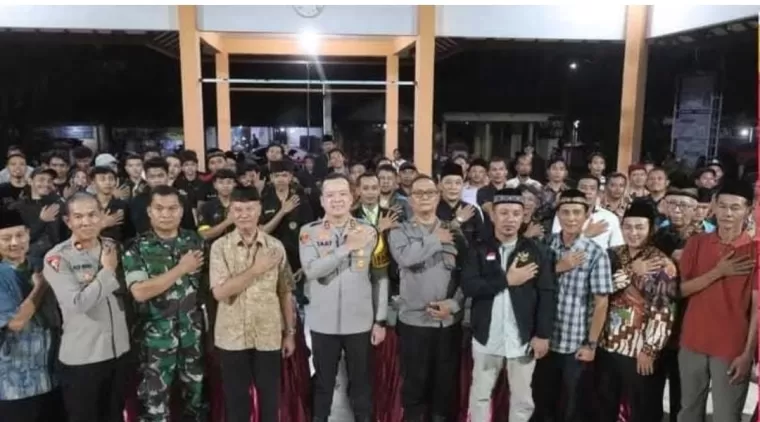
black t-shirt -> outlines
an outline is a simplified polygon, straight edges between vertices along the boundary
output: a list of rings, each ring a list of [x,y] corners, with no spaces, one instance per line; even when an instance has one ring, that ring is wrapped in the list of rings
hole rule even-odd
[[[0,203],[3,206],[7,206],[16,202],[27,189],[27,186],[22,187],[18,187],[13,185],[9,182],[0,184]]]

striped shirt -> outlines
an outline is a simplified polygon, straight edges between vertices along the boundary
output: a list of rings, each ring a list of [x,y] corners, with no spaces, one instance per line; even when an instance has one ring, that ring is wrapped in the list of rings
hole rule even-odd
[[[558,276],[557,301],[557,309],[554,328],[550,344],[550,349],[555,352],[564,354],[573,353],[587,340],[591,316],[593,312],[593,299],[595,295],[610,295],[613,291],[612,275],[610,260],[606,251],[592,240],[580,236],[569,246],[564,245],[561,238],[561,233],[555,233],[549,240],[550,247],[557,261],[567,253],[576,251],[585,253],[585,258],[583,263],[577,267]]]

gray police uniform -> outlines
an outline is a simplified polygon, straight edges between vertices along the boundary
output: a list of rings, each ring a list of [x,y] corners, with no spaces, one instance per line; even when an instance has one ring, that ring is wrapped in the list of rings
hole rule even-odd
[[[366,221],[351,218],[348,222],[346,228],[331,227],[328,222],[320,220],[301,227],[299,242],[299,253],[304,276],[307,281],[307,292],[310,303],[306,307],[306,324],[312,331],[324,334],[342,335],[368,332],[375,321],[385,321],[387,310],[387,250],[383,242],[378,243],[377,230]],[[352,252],[344,245],[346,230],[357,225],[363,226],[372,238],[363,249]]]
[[[100,243],[89,250],[82,249],[71,238],[52,248],[45,256],[43,274],[55,294],[60,307],[63,319],[63,331],[58,359],[65,365],[80,365],[96,363],[119,358],[130,350],[129,332],[127,326],[123,300],[113,294],[121,287],[115,272],[102,268],[100,260],[102,248]],[[108,239],[103,239],[103,243],[114,241]]]
[[[385,322],[387,311],[387,266],[389,262],[387,250],[383,241],[378,241],[377,229],[365,221],[351,218],[345,227],[333,227],[326,221],[322,220],[303,226],[300,231],[299,250],[303,273],[307,281],[306,292],[310,301],[306,308],[306,325],[311,330],[312,348],[315,371],[313,414],[315,420],[326,421],[330,415],[339,361],[343,352],[348,368],[351,401],[355,420],[363,422],[372,420],[372,392],[369,360],[371,355],[370,333],[374,322]],[[353,251],[344,245],[347,231],[361,225],[372,239],[361,250]]]

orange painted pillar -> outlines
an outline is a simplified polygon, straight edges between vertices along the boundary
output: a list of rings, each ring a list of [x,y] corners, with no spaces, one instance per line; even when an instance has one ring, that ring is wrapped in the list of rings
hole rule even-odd
[[[205,130],[203,120],[203,107],[201,83],[201,61],[200,38],[197,28],[197,11],[196,6],[177,6],[178,11],[180,60],[181,76],[183,120],[184,144],[186,150],[194,150],[198,155],[200,168],[205,168]]]
[[[217,109],[217,140],[218,148],[227,151],[232,150],[231,118],[230,95],[230,83],[226,82],[217,82],[216,87]],[[217,79],[229,79],[229,55],[223,51],[215,54],[215,73]]]
[[[626,14],[625,45],[624,65],[621,104],[620,130],[617,167],[617,171],[626,172],[629,165],[640,160],[643,124],[648,55],[647,37],[650,8],[645,5],[628,5]]]
[[[416,81],[414,119],[414,163],[420,172],[431,175],[432,171],[433,143],[434,80],[435,52],[435,35],[436,7],[432,5],[419,5],[417,9],[417,28],[418,32],[416,40],[415,57],[415,77]]]
[[[398,148],[399,122],[399,57],[394,54],[386,57],[386,93],[385,116],[385,140],[384,155],[391,158],[394,150]]]

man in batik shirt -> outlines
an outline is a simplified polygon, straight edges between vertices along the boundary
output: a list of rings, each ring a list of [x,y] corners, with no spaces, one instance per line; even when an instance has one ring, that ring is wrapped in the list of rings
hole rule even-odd
[[[655,216],[654,209],[646,202],[637,199],[623,215],[622,226],[625,245],[609,250],[613,264],[615,293],[610,297],[609,313],[597,358],[598,393],[600,401],[601,421],[616,421],[623,392],[626,391],[630,410],[629,422],[643,422],[658,421],[662,419],[661,408],[662,397],[657,389],[656,361],[669,339],[674,318],[673,308],[669,294],[675,287],[676,268],[672,260],[654,246],[651,241]]]

